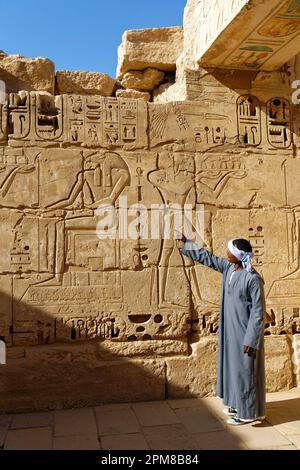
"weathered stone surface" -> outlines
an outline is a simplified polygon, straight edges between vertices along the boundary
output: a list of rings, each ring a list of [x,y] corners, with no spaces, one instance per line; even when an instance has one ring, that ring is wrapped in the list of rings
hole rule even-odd
[[[66,93],[73,94],[82,94],[106,96],[112,96],[117,81],[103,73],[97,72],[71,71],[56,71],[56,87],[58,95]]]
[[[213,338],[200,338],[199,342],[193,345],[193,354],[185,359],[167,359],[168,396],[171,398],[184,398],[192,396],[209,396],[215,394],[217,367],[217,337]],[[265,343],[266,359],[266,386],[267,392],[275,392],[281,390],[288,390],[293,387],[293,374],[291,358],[287,337],[285,336],[276,336],[272,337],[266,337]]]
[[[122,78],[125,73],[130,70],[143,70],[148,67],[152,67],[165,71],[174,71],[176,68],[176,61],[182,50],[183,44],[183,31],[182,27],[172,27],[168,28],[160,28],[126,31],[123,36],[123,40],[118,52],[118,56],[117,79]]]
[[[165,75],[164,72],[158,70],[153,68],[148,68],[143,71],[136,71],[132,70],[125,73],[121,83],[124,88],[129,89],[135,89],[141,91],[151,91],[163,81]]]
[[[217,337],[200,338],[200,340],[192,345],[192,353],[187,359],[167,359],[167,376],[168,398],[185,398],[195,396],[203,397],[215,395],[215,391],[217,372]]]
[[[165,341],[161,341],[155,340],[151,341],[146,350],[144,341],[134,341],[123,343],[107,343],[98,348],[98,359],[105,360],[113,361],[120,360],[120,358],[127,358],[142,357],[147,358],[155,356],[156,357],[160,357],[187,356],[188,354],[188,348],[189,348],[187,339],[175,340],[166,339]]]
[[[98,359],[96,346],[91,345],[84,350],[80,347],[66,348],[62,347],[30,348],[28,357],[21,360],[12,361],[0,369],[1,383],[0,413],[12,412],[81,407],[105,403],[158,400],[163,400],[165,396],[165,369],[163,360],[129,360],[124,358],[118,361],[102,361]],[[126,386],[120,386],[124,380],[126,376]]]
[[[293,352],[292,357],[293,370],[295,379],[295,384],[300,384],[300,334],[298,333],[293,336],[292,344],[292,348]]]
[[[293,387],[293,371],[289,344],[287,336],[267,336],[265,339],[266,363],[266,390],[269,392],[276,392],[282,390],[288,390]]]
[[[17,92],[21,90],[34,91],[45,91],[54,94],[55,76],[54,63],[49,59],[40,57],[36,58],[29,58],[19,55],[8,55],[2,52],[0,55],[0,80],[4,81],[6,85],[6,92]]]
[[[144,92],[132,89],[120,89],[116,91],[116,96],[120,98],[130,99],[134,99],[145,100],[143,101],[149,102],[151,98],[151,94],[148,92]]]
[[[153,102],[158,103],[164,103],[172,100],[170,96],[171,96],[171,91],[174,86],[174,84],[170,83],[165,83],[156,88],[153,92]]]

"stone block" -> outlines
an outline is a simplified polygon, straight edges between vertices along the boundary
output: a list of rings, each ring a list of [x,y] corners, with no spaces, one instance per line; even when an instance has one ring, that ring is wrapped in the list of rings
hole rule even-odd
[[[300,385],[300,334],[295,334],[293,337],[292,344],[292,348],[293,352],[292,357],[293,368],[295,379],[295,385],[299,387]]]
[[[1,384],[0,413],[13,412],[26,412],[95,406],[107,403],[123,403],[156,400],[163,400],[165,396],[165,368],[163,360],[121,359],[117,361],[99,361],[95,350],[81,357],[80,348],[67,348],[64,352],[51,346],[47,353],[43,355],[43,347],[29,348],[36,352],[21,360],[7,365],[0,370]],[[120,386],[124,381],[126,376],[126,386]]]
[[[280,336],[267,336],[265,339],[266,371],[266,388],[267,392],[276,392],[282,390],[289,390],[294,386],[293,379],[293,371],[292,367],[291,354],[288,337],[285,335]]]
[[[0,80],[4,80],[6,87],[6,92],[18,92],[22,90],[33,91],[45,91],[54,94],[55,76],[55,67],[53,62],[49,59],[40,57],[36,58],[29,58],[19,55],[8,55],[2,52],[0,54]]]
[[[89,95],[112,96],[114,90],[116,85],[116,80],[104,73],[96,72],[74,71],[56,71],[56,88],[58,94],[85,94]]]
[[[215,395],[217,372],[217,337],[202,338],[192,346],[193,353],[187,358],[173,359],[167,359],[167,386],[169,398],[189,398],[198,396],[202,397]]]
[[[131,99],[135,99],[144,100],[144,101],[149,102],[151,98],[151,94],[149,92],[145,91],[146,92],[136,90],[134,89],[120,89],[116,91],[116,96],[119,98]]]
[[[123,40],[118,52],[118,56],[117,79],[122,78],[125,73],[130,70],[143,70],[149,67],[156,68],[163,71],[175,71],[176,67],[176,61],[182,50],[183,46],[183,31],[182,27],[172,27],[168,28],[158,28],[126,31],[123,36]]]
[[[122,80],[122,86],[126,89],[135,89],[141,91],[151,91],[159,85],[164,79],[165,73],[153,68],[148,68],[143,71],[136,71],[132,70],[125,73]]]

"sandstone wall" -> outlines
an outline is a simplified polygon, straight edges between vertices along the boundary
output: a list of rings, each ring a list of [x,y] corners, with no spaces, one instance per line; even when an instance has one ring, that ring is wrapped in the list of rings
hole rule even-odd
[[[230,88],[214,75],[196,78],[203,100],[157,104],[136,100],[85,95],[51,95],[32,92],[10,94],[6,103],[1,105],[0,188],[0,212],[2,243],[0,249],[1,290],[0,313],[1,334],[8,346],[8,365],[0,368],[3,409],[12,409],[22,402],[33,408],[106,401],[153,399],[171,396],[205,395],[214,393],[216,362],[220,275],[181,258],[173,242],[147,239],[127,240],[100,240],[95,232],[99,219],[96,210],[100,203],[113,203],[120,212],[119,196],[127,196],[129,204],[142,204],[149,208],[151,204],[178,203],[203,204],[205,209],[204,225],[205,241],[218,255],[224,255],[227,239],[238,235],[250,239],[255,249],[255,266],[265,277],[268,312],[266,329],[269,390],[291,388],[298,377],[298,351],[293,352],[294,338],[300,331],[299,300],[299,206],[298,187],[299,163],[298,144],[299,121],[289,100],[288,88],[282,80],[272,87],[263,80],[253,81],[249,89]],[[113,377],[124,378],[123,389]],[[68,391],[75,380],[78,387]],[[240,76],[239,85],[247,86]],[[129,222],[135,218],[128,212]]]
[[[152,204],[190,204],[195,215],[198,203],[204,211],[202,226],[205,242],[217,255],[224,256],[228,239],[239,236],[250,239],[255,251],[254,266],[264,276],[267,301],[266,334],[267,387],[269,391],[285,390],[299,384],[300,284],[299,148],[300,116],[299,107],[291,104],[292,82],[299,72],[299,57],[295,57],[280,70],[273,72],[200,69],[183,56],[177,59],[177,83],[168,82],[168,73],[174,76],[179,46],[172,57],[172,70],[163,67],[164,59],[132,65],[122,72],[121,83],[103,74],[80,72],[58,72],[56,82],[56,96],[52,77],[50,94],[48,85],[30,82],[24,87],[15,74],[5,102],[0,105],[0,225],[2,240],[0,247],[0,336],[7,344],[7,366],[0,366],[0,411],[10,411],[82,406],[107,402],[132,401],[211,395],[215,393],[218,321],[221,280],[218,273],[181,258],[175,243],[149,234],[124,240],[124,214],[134,232],[137,213],[122,206],[125,196],[129,206],[143,207],[149,219]],[[96,209],[102,204],[114,205],[117,216],[117,238],[100,239],[95,231],[104,217]],[[139,37],[151,43],[149,31]],[[178,38],[180,27],[172,32]]]

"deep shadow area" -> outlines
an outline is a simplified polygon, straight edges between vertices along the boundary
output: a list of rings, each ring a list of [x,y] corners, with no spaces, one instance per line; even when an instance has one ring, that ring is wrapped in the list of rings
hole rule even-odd
[[[266,421],[274,425],[286,424],[295,422],[299,422],[298,425],[298,431],[300,434],[300,398],[292,398],[288,400],[276,401],[268,403]]]
[[[208,446],[221,449],[228,446],[235,449],[244,448],[239,439],[227,429],[220,415],[203,400],[188,391],[188,384],[177,385],[169,382],[166,358],[171,356],[147,352],[147,341],[122,343],[124,350],[121,357],[117,352],[119,343],[111,343],[110,347],[104,347],[108,340],[76,341],[62,343],[44,344],[27,347],[7,347],[7,364],[0,367],[0,441],[0,445],[5,447],[5,436],[12,436],[16,434],[13,422],[19,419],[17,413],[23,413],[24,420],[39,419],[44,413],[30,414],[34,412],[50,412],[53,420],[53,410],[72,409],[80,414],[86,412],[82,408],[89,409],[107,404],[98,410],[105,418],[108,404],[117,404],[131,403],[141,422],[155,416],[150,429],[146,426],[144,434],[154,449],[172,448],[177,449],[204,449]],[[43,320],[46,326],[52,322],[53,318],[45,317],[45,312],[27,305],[22,306],[28,310],[28,318],[38,321]],[[36,338],[38,342],[47,342],[49,339],[42,327]],[[169,385],[172,389],[172,396],[179,396],[187,398],[182,400],[169,400]],[[125,416],[120,411],[125,433],[127,428]],[[75,338],[74,331],[68,330],[67,336]],[[198,441],[201,433],[206,436],[208,440]],[[163,413],[172,416],[171,420],[167,417],[164,423]],[[143,401],[154,407],[154,411],[148,410],[147,404]],[[139,413],[138,402],[142,406]],[[159,410],[162,405],[162,416]],[[145,419],[143,412],[145,406]]]

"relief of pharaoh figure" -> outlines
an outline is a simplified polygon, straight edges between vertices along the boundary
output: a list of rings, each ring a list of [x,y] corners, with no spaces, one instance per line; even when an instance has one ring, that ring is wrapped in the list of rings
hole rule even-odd
[[[115,205],[116,201],[126,186],[130,186],[130,175],[129,170],[123,159],[117,153],[111,152],[107,152],[104,154],[98,154],[90,156],[86,159],[83,171],[78,174],[76,182],[68,198],[51,205],[47,209],[55,209],[66,208],[73,205],[77,199],[81,195],[84,204],[84,208],[95,209],[101,204]]]
[[[172,262],[173,256],[177,258],[177,250],[174,250],[175,245],[174,240],[176,237],[175,229],[181,230],[178,226],[178,221],[184,223],[184,218],[183,211],[185,204],[191,204],[194,206],[196,200],[194,179],[195,177],[195,166],[193,156],[181,152],[175,153],[168,151],[162,151],[158,157],[158,169],[152,172],[148,175],[149,181],[158,189],[161,194],[165,207],[163,218],[163,224],[170,229],[170,233],[163,236],[161,254],[159,265],[160,269],[159,284],[159,299],[160,307],[164,307],[175,306],[167,298],[167,291],[168,271],[171,266],[182,266],[181,260],[174,258]],[[175,226],[175,220],[178,216],[177,223]]]

